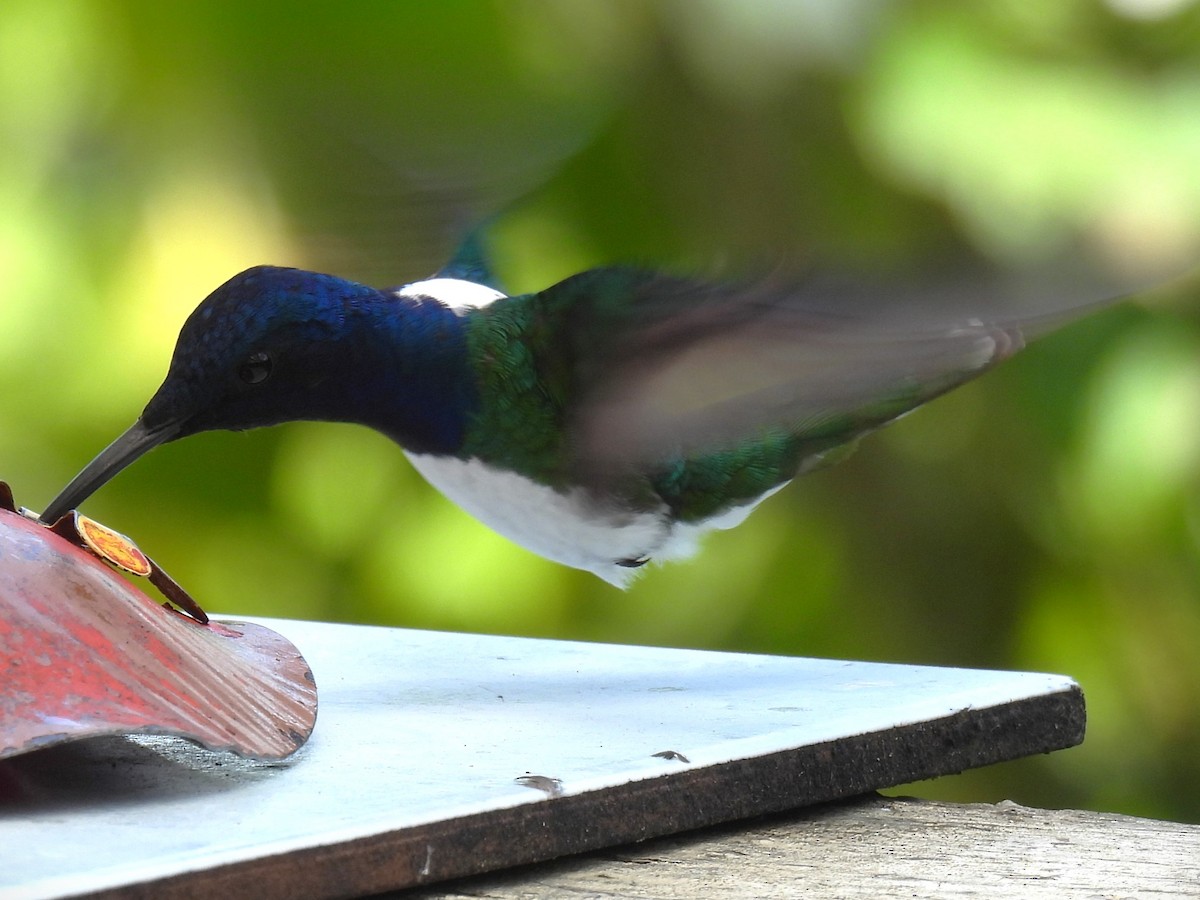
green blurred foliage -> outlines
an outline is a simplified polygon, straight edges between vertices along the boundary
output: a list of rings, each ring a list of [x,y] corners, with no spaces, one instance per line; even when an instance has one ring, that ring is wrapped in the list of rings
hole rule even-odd
[[[1195,256],[1200,234],[1200,10],[1181,0],[919,2],[678,0],[657,2],[169,3],[127,0],[5,0],[0,16],[0,475],[35,509],[137,415],[164,372],[176,330],[196,302],[231,274],[258,262],[306,266],[380,284],[407,282],[436,269],[464,227],[491,214],[500,268],[514,290],[535,289],[587,265],[625,260],[706,272],[779,265],[818,251],[847,265],[904,269],[932,256],[974,255],[1007,264],[1037,262],[1072,247],[1134,265]],[[853,459],[781,492],[739,529],[712,537],[697,562],[651,571],[627,593],[536,558],[490,533],[427,488],[388,441],[358,428],[303,423],[244,435],[208,434],[156,451],[88,502],[89,513],[132,535],[212,610],[648,644],[1068,672],[1083,683],[1090,705],[1089,739],[1078,749],[911,788],[928,796],[1091,807],[1200,821],[1200,308],[1186,285],[1140,307],[1115,308],[1045,340],[989,376],[869,440]]]

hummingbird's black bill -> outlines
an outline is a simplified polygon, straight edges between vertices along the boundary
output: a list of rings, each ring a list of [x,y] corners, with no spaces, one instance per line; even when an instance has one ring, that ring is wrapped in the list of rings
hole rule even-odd
[[[50,525],[84,501],[93,493],[126,467],[150,450],[174,437],[180,428],[174,423],[156,428],[148,428],[139,418],[133,425],[92,460],[60,493],[40,515],[39,520],[44,524]]]

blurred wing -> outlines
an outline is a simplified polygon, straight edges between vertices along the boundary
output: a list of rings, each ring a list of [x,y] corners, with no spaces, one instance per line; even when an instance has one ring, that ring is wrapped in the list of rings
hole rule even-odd
[[[436,273],[435,277],[462,279],[485,285],[503,293],[507,293],[493,270],[484,239],[484,234],[490,223],[485,222],[468,233],[463,239],[448,262]]]
[[[577,466],[585,475],[730,449],[761,435],[784,432],[799,439],[809,462],[975,377],[1022,348],[1027,341],[1100,306],[1072,304],[1080,289],[1031,306],[1028,287],[1004,281],[955,280],[924,287],[813,276],[792,284],[712,285],[632,269],[591,270],[554,286],[539,297],[565,311],[576,376],[574,413],[568,424]]]

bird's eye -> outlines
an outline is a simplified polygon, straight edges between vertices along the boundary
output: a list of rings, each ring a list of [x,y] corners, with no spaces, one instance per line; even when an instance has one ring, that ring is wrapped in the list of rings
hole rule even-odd
[[[237,372],[240,379],[250,385],[258,384],[266,380],[272,372],[272,360],[266,352],[258,351],[250,354],[239,366]]]

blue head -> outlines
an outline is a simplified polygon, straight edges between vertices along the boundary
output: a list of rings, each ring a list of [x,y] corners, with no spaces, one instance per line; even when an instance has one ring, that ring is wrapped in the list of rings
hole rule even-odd
[[[175,438],[210,429],[240,430],[300,418],[311,418],[327,397],[329,380],[341,366],[337,344],[346,328],[349,311],[378,297],[373,289],[329,276],[297,270],[262,266],[242,272],[212,292],[187,319],[180,333],[166,379],[145,408],[141,420],[149,430],[173,429]]]
[[[246,270],[219,287],[192,313],[181,330],[167,376],[135,424],[77,476],[42,515],[49,522],[77,504],[116,473],[156,445],[207,430],[242,430],[296,420],[356,422],[382,431],[413,451],[451,454],[461,446],[468,408],[474,403],[474,387],[466,361],[466,344],[462,320],[451,310],[436,302],[389,294],[339,278],[301,270],[263,266]]]

